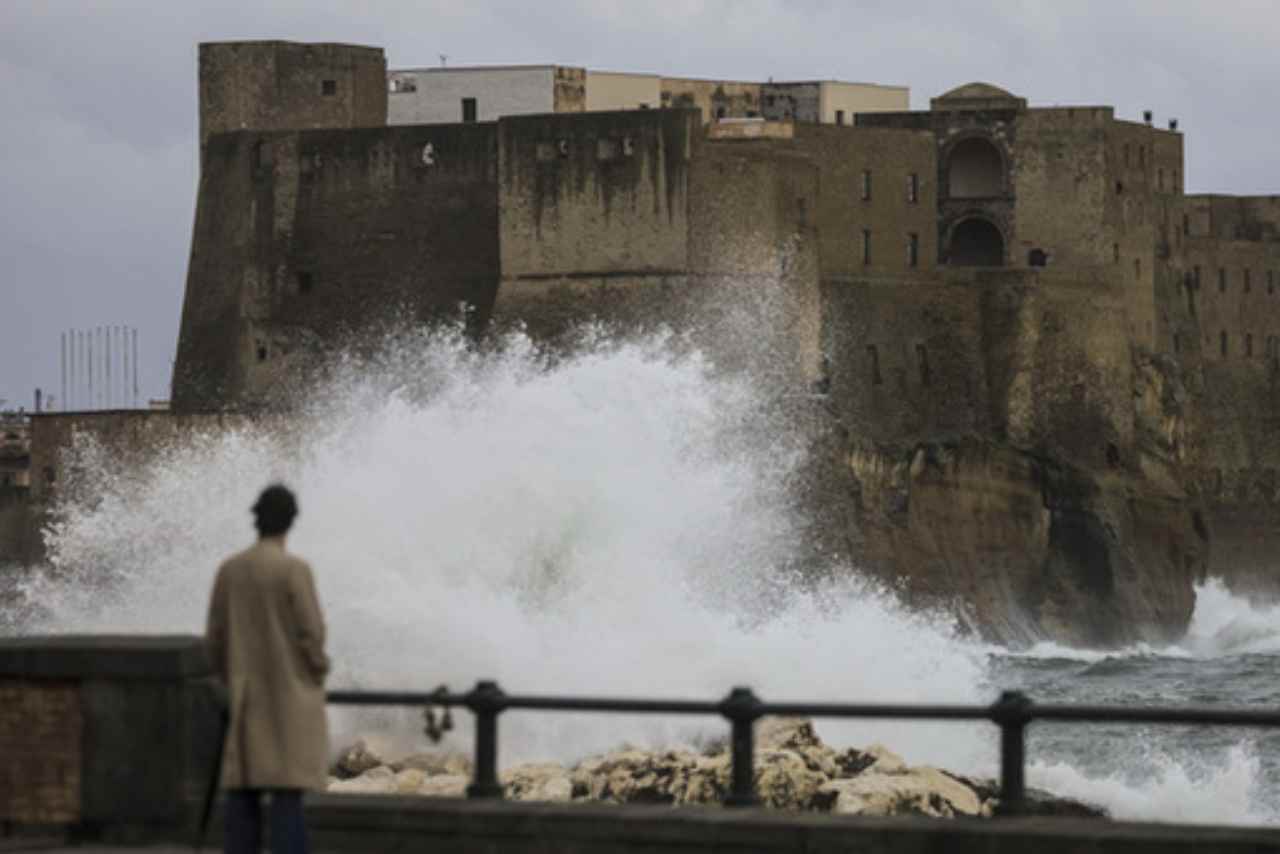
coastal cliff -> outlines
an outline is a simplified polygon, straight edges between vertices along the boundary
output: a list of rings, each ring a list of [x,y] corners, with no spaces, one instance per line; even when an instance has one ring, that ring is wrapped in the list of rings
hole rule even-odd
[[[842,283],[828,289],[828,346],[838,367],[831,388],[832,433],[820,455],[829,467],[819,501],[834,547],[897,589],[913,604],[955,610],[967,625],[990,639],[1017,644],[1046,638],[1073,644],[1111,646],[1141,641],[1167,643],[1185,634],[1194,606],[1194,584],[1209,572],[1211,536],[1186,433],[1197,398],[1178,365],[1129,346],[1123,333],[1124,315],[1103,282],[1056,281],[1045,276],[1019,282],[1002,275],[960,287],[953,283],[907,289],[876,281]]]

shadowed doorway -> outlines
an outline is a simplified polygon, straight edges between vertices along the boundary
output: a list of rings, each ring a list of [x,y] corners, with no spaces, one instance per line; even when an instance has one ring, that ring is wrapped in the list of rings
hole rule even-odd
[[[953,231],[950,244],[949,263],[954,266],[1003,266],[1005,262],[1005,250],[1003,236],[997,227],[989,221],[979,218],[971,218],[963,221],[957,225]]]

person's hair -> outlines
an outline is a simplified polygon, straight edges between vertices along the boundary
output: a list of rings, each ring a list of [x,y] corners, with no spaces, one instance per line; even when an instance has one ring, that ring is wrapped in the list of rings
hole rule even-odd
[[[252,508],[255,518],[255,526],[261,536],[274,536],[286,533],[290,528],[298,512],[295,496],[290,490],[281,484],[274,484],[267,487],[261,494]]]

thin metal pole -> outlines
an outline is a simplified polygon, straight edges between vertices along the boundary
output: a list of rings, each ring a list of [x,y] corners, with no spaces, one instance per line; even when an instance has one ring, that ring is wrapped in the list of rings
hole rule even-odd
[[[134,327],[132,337],[133,369],[133,385],[132,390],[133,404],[136,408],[139,404],[138,365],[138,331]]]
[[[749,687],[734,687],[721,706],[721,714],[731,722],[731,787],[724,803],[726,807],[741,808],[760,804],[754,788],[754,724],[759,714],[760,702]]]
[[[1003,693],[991,710],[991,718],[1001,727],[1001,786],[999,803],[996,810],[997,815],[1005,817],[1027,814],[1027,807],[1025,785],[1025,727],[1032,717],[1032,701],[1021,692],[1009,691]]]
[[[503,693],[495,681],[480,681],[469,695],[467,705],[474,714],[476,720],[474,774],[473,782],[467,789],[467,797],[473,799],[502,799],[503,789],[497,774],[497,717],[505,707]]]

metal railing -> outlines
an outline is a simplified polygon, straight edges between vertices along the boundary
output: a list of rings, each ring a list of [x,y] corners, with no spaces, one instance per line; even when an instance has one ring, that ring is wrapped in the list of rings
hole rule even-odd
[[[462,694],[442,690],[424,692],[334,691],[326,695],[330,704],[354,706],[380,706],[465,707],[476,717],[473,779],[467,790],[467,797],[501,799],[504,791],[497,773],[498,716],[506,710],[529,710],[721,716],[730,722],[731,782],[724,804],[729,808],[759,805],[754,786],[754,722],[763,716],[970,721],[989,721],[999,726],[1001,734],[999,798],[996,815],[1017,816],[1028,812],[1025,779],[1025,730],[1033,721],[1061,721],[1083,723],[1134,723],[1265,727],[1280,727],[1280,709],[1266,710],[1037,704],[1021,692],[1005,692],[991,705],[941,705],[763,702],[747,687],[736,687],[720,702],[667,700],[508,695],[493,681],[479,681],[473,690]]]

